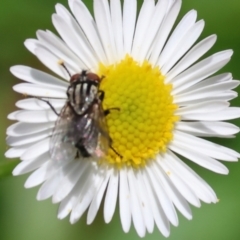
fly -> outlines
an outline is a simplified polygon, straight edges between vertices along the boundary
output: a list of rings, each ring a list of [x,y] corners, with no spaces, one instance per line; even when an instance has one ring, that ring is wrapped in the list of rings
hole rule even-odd
[[[118,108],[112,108],[104,110],[102,104],[104,97],[104,91],[100,90],[99,88],[102,78],[95,74],[87,71],[82,71],[82,72],[71,76],[66,66],[62,63],[61,65],[63,66],[70,76],[70,84],[67,90],[67,101],[59,114],[57,112],[50,102],[42,99],[41,100],[47,103],[50,107],[58,116],[50,141],[50,151],[51,159],[59,161],[66,161],[74,158],[81,157],[89,158],[87,157],[103,158],[107,153],[109,147],[119,156],[121,157],[112,146],[112,141],[109,135],[105,118],[107,114],[109,114],[112,109],[119,110]]]

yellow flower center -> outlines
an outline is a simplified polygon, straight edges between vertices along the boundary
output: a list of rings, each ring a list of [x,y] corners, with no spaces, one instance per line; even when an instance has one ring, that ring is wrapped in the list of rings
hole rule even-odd
[[[112,146],[116,152],[110,148],[106,159],[110,164],[114,164],[120,167],[124,165],[135,167],[144,167],[148,160],[153,159],[160,152],[164,152],[168,143],[172,140],[172,133],[174,124],[179,118],[173,114],[177,107],[173,102],[173,98],[171,94],[172,85],[164,83],[164,77],[157,66],[153,68],[147,60],[143,64],[139,64],[127,55],[121,62],[110,66],[99,65],[99,76],[105,76],[101,83],[100,89],[105,92],[105,97],[103,101],[103,105],[104,109],[119,108],[119,110],[112,110],[106,117],[107,124],[110,136],[112,140]]]

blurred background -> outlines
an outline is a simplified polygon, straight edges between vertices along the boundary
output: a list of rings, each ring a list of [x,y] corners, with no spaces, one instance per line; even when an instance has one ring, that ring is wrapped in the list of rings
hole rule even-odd
[[[56,216],[58,206],[52,204],[50,200],[39,202],[35,198],[38,188],[25,190],[23,185],[28,176],[13,177],[9,173],[18,160],[10,160],[3,157],[7,147],[5,140],[6,129],[12,122],[7,119],[7,115],[16,109],[15,102],[23,96],[12,91],[12,86],[20,82],[9,73],[9,67],[18,64],[29,65],[38,69],[46,70],[31,53],[26,50],[23,43],[26,38],[35,38],[36,29],[49,29],[54,31],[51,21],[51,15],[54,11],[54,5],[58,2],[55,0],[1,0],[0,15],[0,77],[1,81],[0,94],[0,142],[0,165],[4,167],[5,176],[0,171],[0,240],[37,240],[94,239],[134,240],[139,238],[132,227],[128,235],[122,232],[117,210],[112,221],[109,225],[104,223],[101,209],[93,225],[86,226],[86,216],[85,214],[77,224],[71,225],[68,219],[59,221]],[[193,221],[188,221],[179,214],[179,227],[171,227],[170,240],[204,239],[209,240],[236,240],[240,239],[240,163],[225,163],[231,173],[227,176],[222,176],[196,166],[188,161],[189,165],[212,186],[220,200],[218,204],[207,205],[203,203],[200,209],[192,207],[193,215]],[[198,19],[204,19],[206,23],[201,39],[214,33],[218,35],[217,43],[208,54],[227,49],[234,49],[234,55],[231,61],[221,72],[232,72],[235,79],[240,79],[240,0],[184,0],[179,19],[189,10],[194,9],[198,10]],[[223,144],[240,152],[239,135],[234,139],[215,139],[216,142]],[[145,239],[165,239],[155,227],[155,233],[146,235]],[[92,10],[92,0],[83,0]],[[232,101],[232,105],[239,106],[239,99]],[[59,0],[59,2],[67,6],[67,0]],[[236,119],[234,123],[240,126],[240,121]],[[138,0],[139,4],[143,1]]]

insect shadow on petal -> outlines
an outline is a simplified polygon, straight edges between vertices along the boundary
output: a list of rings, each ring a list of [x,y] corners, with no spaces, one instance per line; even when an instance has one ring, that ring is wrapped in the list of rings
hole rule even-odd
[[[60,63],[70,76],[70,84],[67,90],[67,101],[59,114],[52,104],[47,100],[39,98],[41,100],[47,103],[55,114],[58,116],[50,141],[50,154],[52,160],[63,161],[68,161],[74,158],[84,157],[102,158],[107,154],[109,147],[120,157],[122,157],[112,146],[112,141],[108,131],[105,117],[113,110],[121,110],[118,108],[111,108],[104,110],[102,104],[103,103],[105,92],[99,89],[100,83],[104,77],[100,78],[97,74],[84,70],[80,73],[72,75],[62,61]]]

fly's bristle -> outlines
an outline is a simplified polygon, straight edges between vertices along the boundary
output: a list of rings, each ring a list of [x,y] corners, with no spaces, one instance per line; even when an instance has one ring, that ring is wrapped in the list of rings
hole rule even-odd
[[[60,65],[64,65],[64,61],[61,59],[59,59],[57,63]]]
[[[64,63],[64,61],[60,59],[58,62],[58,64],[62,66],[66,71],[70,77],[71,79],[71,76],[70,71],[69,71]]]

